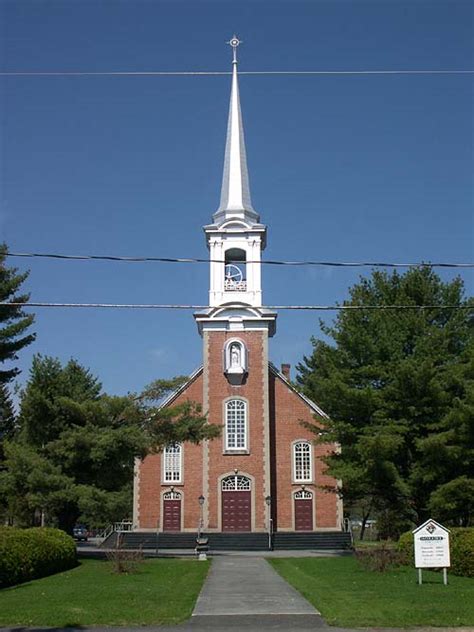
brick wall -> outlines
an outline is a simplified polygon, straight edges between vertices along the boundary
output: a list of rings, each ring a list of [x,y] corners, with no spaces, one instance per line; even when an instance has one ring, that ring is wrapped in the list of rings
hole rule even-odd
[[[224,436],[209,443],[209,482],[207,504],[209,530],[219,530],[221,522],[219,478],[226,474],[233,474],[236,468],[240,474],[252,476],[254,483],[252,491],[253,512],[252,510],[253,528],[258,531],[266,529],[265,498],[267,493],[268,477],[266,466],[269,462],[265,444],[265,400],[268,384],[268,372],[266,359],[267,333],[260,331],[232,332],[210,331],[207,336],[208,348],[204,355],[208,360],[203,370],[208,370],[209,384],[208,402],[209,408],[209,421],[220,425],[224,423],[224,402],[227,398],[240,397],[248,401],[248,454],[224,453]],[[223,351],[226,341],[231,338],[237,338],[243,341],[247,348],[248,356],[248,376],[246,382],[239,386],[231,386],[223,373]]]
[[[162,461],[161,454],[150,454],[141,463],[139,469],[138,494],[138,524],[141,529],[156,529],[158,525],[162,526],[161,519],[161,502],[162,493],[170,489],[170,483],[162,483]],[[197,529],[200,511],[197,499],[202,492],[202,447],[187,443],[183,447],[183,484],[174,484],[174,489],[182,494],[182,507],[184,527],[193,530]],[[202,404],[203,384],[202,373],[170,404],[176,405],[188,399]]]
[[[198,498],[202,493],[206,498],[204,510],[205,521],[204,528],[212,531],[221,529],[220,479],[226,474],[233,474],[235,470],[252,478],[252,530],[264,531],[269,527],[264,496],[272,494],[272,512],[276,529],[290,530],[294,529],[293,492],[301,489],[301,484],[294,484],[292,478],[292,443],[299,439],[313,440],[316,436],[301,425],[300,420],[313,422],[312,410],[285,382],[267,369],[267,333],[261,331],[233,332],[209,331],[204,336],[205,373],[200,374],[179,396],[172,405],[188,399],[207,405],[209,423],[224,424],[224,402],[227,398],[240,397],[248,401],[249,454],[224,453],[224,435],[204,445],[185,444],[183,448],[183,484],[175,484],[174,489],[182,493],[183,529],[193,531],[197,529],[200,517]],[[140,465],[138,487],[138,526],[143,529],[156,529],[161,523],[162,493],[170,489],[170,485],[162,482],[161,454],[147,456]],[[313,525],[314,529],[339,528],[337,495],[319,490],[316,485],[335,485],[334,479],[326,475],[321,457],[331,451],[329,446],[313,446],[313,482],[304,485],[306,489],[313,492]],[[248,379],[240,386],[231,386],[223,373],[222,352],[228,338],[238,338],[244,342],[248,351]]]
[[[272,460],[272,482],[273,513],[277,528],[281,530],[294,530],[293,502],[292,493],[301,489],[301,484],[293,484],[292,463],[293,454],[292,443],[299,439],[311,441],[315,439],[315,435],[300,424],[301,420],[314,423],[312,411],[302,398],[289,388],[285,382],[270,372],[269,383],[270,397],[272,401],[270,418],[273,449]],[[327,475],[321,457],[329,453],[333,447],[319,445],[313,447],[313,484],[305,484],[305,489],[313,492],[313,529],[338,528],[337,495],[317,489],[317,485],[335,485],[335,480]]]

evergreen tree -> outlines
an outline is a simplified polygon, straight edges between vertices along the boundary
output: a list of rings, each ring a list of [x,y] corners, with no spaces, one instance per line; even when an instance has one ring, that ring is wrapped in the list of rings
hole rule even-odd
[[[312,339],[313,353],[298,366],[298,382],[306,394],[319,403],[331,417],[320,440],[339,442],[342,451],[328,458],[330,472],[344,483],[341,492],[348,507],[364,507],[365,517],[377,513],[380,529],[387,535],[395,535],[403,526],[400,521],[412,520],[418,522],[427,517],[431,496],[443,481],[447,482],[456,475],[455,468],[445,468],[443,477],[428,474],[438,466],[426,457],[434,436],[438,442],[441,425],[448,431],[456,415],[461,417],[466,395],[466,384],[459,376],[460,367],[465,363],[473,342],[473,310],[428,308],[397,310],[369,309],[340,311],[332,325],[321,324],[322,330],[333,342]],[[465,301],[462,280],[445,283],[428,267],[423,266],[402,274],[376,271],[351,288],[347,305],[360,306],[422,305],[467,306],[474,303]],[[451,431],[445,440],[452,447],[465,443],[465,436]]]
[[[19,305],[1,304],[0,309],[0,368],[0,384],[5,384],[10,381],[20,372],[17,367],[3,368],[4,363],[17,360],[19,351],[34,341],[36,335],[26,333],[34,320],[34,316],[26,314]],[[21,286],[28,276],[28,272],[18,274],[17,268],[8,268],[5,264],[7,249],[6,244],[0,244],[0,303],[27,303],[30,294],[18,294]]]
[[[7,386],[4,384],[0,384],[0,444],[7,439],[11,439],[14,435],[16,430],[15,415],[12,402],[10,396]]]
[[[0,384],[0,471],[3,467],[3,463],[5,459],[4,443],[13,438],[17,430],[15,414],[9,392],[6,384]]]

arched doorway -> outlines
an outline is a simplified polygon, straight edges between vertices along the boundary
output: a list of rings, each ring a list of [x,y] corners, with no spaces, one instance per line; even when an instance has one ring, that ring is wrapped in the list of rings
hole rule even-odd
[[[294,493],[294,504],[295,526],[295,531],[313,531],[313,493],[306,490],[301,490]]]
[[[245,476],[239,475],[232,475],[223,479],[221,483],[222,503],[222,531],[229,532],[246,532],[251,531],[251,480]]]
[[[181,493],[174,491],[170,491],[163,494],[163,532],[175,532],[181,530]]]

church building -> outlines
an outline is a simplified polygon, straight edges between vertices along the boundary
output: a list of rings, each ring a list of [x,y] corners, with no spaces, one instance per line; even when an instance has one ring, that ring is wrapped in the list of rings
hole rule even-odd
[[[235,36],[230,42],[233,50],[232,82],[220,205],[204,229],[210,256],[209,308],[194,314],[203,349],[202,366],[196,369],[187,382],[162,404],[167,406],[190,400],[200,403],[210,423],[222,426],[221,437],[196,445],[188,443],[168,446],[161,454],[151,454],[137,463],[135,471],[133,531],[140,532],[195,534],[200,530],[211,538],[213,534],[259,534],[335,532],[341,530],[342,504],[335,491],[336,481],[326,474],[323,459],[335,446],[315,445],[315,434],[303,426],[303,421],[321,426],[327,416],[318,406],[296,390],[289,380],[289,365],[283,365],[280,371],[269,362],[269,341],[276,333],[277,313],[262,306],[261,257],[266,245],[267,230],[251,203],[239,92],[236,51],[239,41]]]

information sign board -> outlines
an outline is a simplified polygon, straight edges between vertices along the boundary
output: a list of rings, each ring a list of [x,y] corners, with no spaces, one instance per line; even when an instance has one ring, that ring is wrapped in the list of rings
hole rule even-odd
[[[416,568],[448,568],[450,563],[449,530],[444,527],[433,520],[427,520],[426,522],[413,531],[414,539],[415,563]]]

